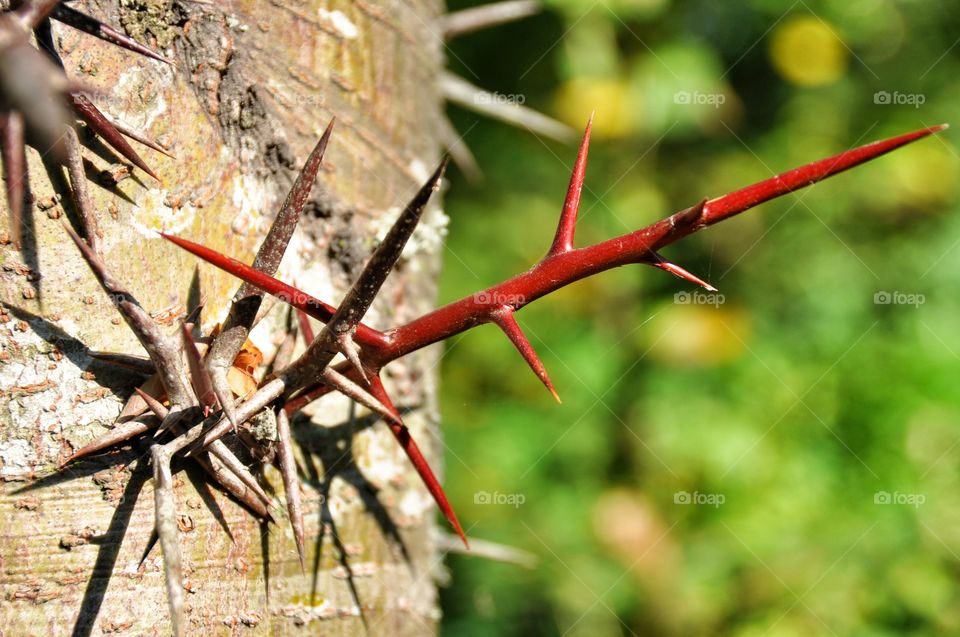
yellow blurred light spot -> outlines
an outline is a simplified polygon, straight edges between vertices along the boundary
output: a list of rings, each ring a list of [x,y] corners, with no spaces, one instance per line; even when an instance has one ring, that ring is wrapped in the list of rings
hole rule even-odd
[[[651,353],[655,358],[666,363],[684,366],[708,366],[720,364],[737,358],[742,355],[749,337],[749,321],[744,311],[726,306],[722,294],[712,294],[701,291],[681,291],[675,297],[675,303],[666,307],[651,320],[649,338]]]
[[[847,66],[848,51],[833,28],[820,19],[812,16],[803,16],[789,19],[777,27],[772,36],[770,48],[770,56],[774,67],[781,76],[791,83],[803,86],[818,86],[834,82],[842,76]]]
[[[584,126],[593,111],[597,111],[591,134],[596,138],[613,138],[627,136],[633,131],[634,121],[638,119],[635,114],[641,105],[628,92],[628,85],[619,79],[584,77],[578,77],[564,83],[556,93],[556,111],[561,120],[579,130]]]
[[[943,208],[935,205],[950,202],[956,194],[957,185],[958,158],[943,145],[934,140],[925,144],[917,144],[903,149],[901,153],[895,155],[893,166],[899,184],[906,194],[904,198],[917,207],[932,213],[943,212]]]

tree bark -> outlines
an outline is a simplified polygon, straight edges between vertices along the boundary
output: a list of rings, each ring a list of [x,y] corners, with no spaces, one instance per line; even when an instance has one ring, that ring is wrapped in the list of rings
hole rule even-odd
[[[204,333],[222,319],[238,282],[164,242],[152,231],[164,229],[249,262],[300,166],[332,115],[338,120],[313,196],[278,276],[334,304],[397,214],[439,158],[441,41],[435,26],[443,8],[438,0],[169,2],[157,0],[76,1],[72,5],[169,54],[177,68],[138,57],[55,23],[55,34],[68,74],[105,91],[94,100],[106,114],[168,145],[176,160],[136,147],[162,180],[159,184],[140,171],[112,186],[100,173],[122,163],[106,146],[80,130],[105,262],[147,309],[174,327],[186,308],[202,299]],[[20,253],[10,244],[1,247],[3,312],[0,321],[0,507],[0,635],[168,634],[170,629],[160,550],[155,546],[140,565],[153,525],[152,487],[145,446],[136,444],[55,471],[59,462],[108,429],[140,378],[90,359],[85,348],[143,354],[60,226],[76,219],[63,171],[29,150],[34,240]],[[437,565],[433,503],[385,426],[341,398],[329,395],[311,407],[312,421],[294,421],[306,514],[307,570],[302,574],[282,503],[274,507],[275,524],[262,525],[185,461],[174,466],[190,634],[430,634],[436,632],[439,614],[433,575]],[[409,320],[432,306],[445,216],[435,204],[367,319],[378,328]],[[414,435],[435,467],[440,457],[434,394],[436,350],[430,349],[391,366],[387,379]],[[287,310],[277,305],[252,338],[269,357],[283,333]],[[279,473],[268,466],[264,477],[282,499]]]

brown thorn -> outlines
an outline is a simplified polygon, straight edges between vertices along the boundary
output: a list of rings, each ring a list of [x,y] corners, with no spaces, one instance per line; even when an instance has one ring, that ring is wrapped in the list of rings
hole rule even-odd
[[[288,416],[283,409],[278,409],[277,414],[278,455],[284,486],[289,517],[295,540],[302,572],[305,571],[304,526],[299,477],[297,473],[296,461],[293,453],[292,438]]]

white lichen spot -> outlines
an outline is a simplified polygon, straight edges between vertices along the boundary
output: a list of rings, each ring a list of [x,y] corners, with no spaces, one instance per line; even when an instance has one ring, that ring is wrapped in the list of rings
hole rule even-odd
[[[420,518],[424,513],[432,508],[434,504],[433,499],[425,489],[407,489],[402,496],[398,505],[399,510],[403,516],[407,516],[413,518]]]
[[[240,235],[245,235],[252,231],[258,230],[262,211],[268,209],[273,200],[271,191],[266,182],[252,175],[239,174],[234,176],[232,180],[232,200],[236,214],[231,227],[232,231]],[[270,220],[263,220],[265,223]]]
[[[409,262],[416,256],[420,254],[430,255],[438,253],[442,249],[447,232],[450,219],[441,208],[430,208],[424,214],[418,226],[404,248],[401,259]],[[401,213],[402,209],[398,207],[389,210],[374,223],[374,230],[378,243],[382,241]]]
[[[135,106],[133,110],[117,110],[110,116],[116,120],[145,132],[149,130],[156,119],[162,115],[167,109],[167,104],[161,91],[150,91],[148,100],[131,100]],[[172,69],[168,69],[165,65],[157,65],[158,68],[149,69],[150,76],[145,75],[146,70],[135,65],[123,72],[118,79],[115,90],[119,94],[124,95],[135,94],[139,95],[144,92],[140,89],[147,81],[155,82],[158,77],[168,81],[173,79]]]
[[[138,197],[137,206],[132,209],[134,215],[133,226],[139,234],[148,239],[160,239],[159,231],[176,234],[192,225],[197,212],[196,208],[188,202],[184,202],[175,209],[168,204],[170,192],[166,189],[159,189],[153,188],[145,191]]]
[[[327,25],[337,34],[341,37],[347,39],[355,39],[358,35],[359,31],[355,24],[343,13],[339,10],[329,11],[319,7],[317,14],[321,22]]]
[[[32,466],[36,460],[34,452],[29,443],[24,440],[11,440],[0,443],[0,461],[2,461],[2,470],[0,470],[0,477],[9,480],[21,479],[30,474]]]

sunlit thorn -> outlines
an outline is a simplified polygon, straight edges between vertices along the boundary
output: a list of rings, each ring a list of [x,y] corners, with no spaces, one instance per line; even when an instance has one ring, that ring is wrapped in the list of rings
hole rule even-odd
[[[546,370],[529,341],[522,331],[514,316],[514,309],[505,307],[494,310],[489,317],[501,329],[524,359],[532,370],[559,404],[561,401],[550,379]]]
[[[571,176],[560,219],[554,240],[548,252],[548,256],[552,256],[572,250],[585,175],[593,119],[595,115],[591,114],[585,129]]]

